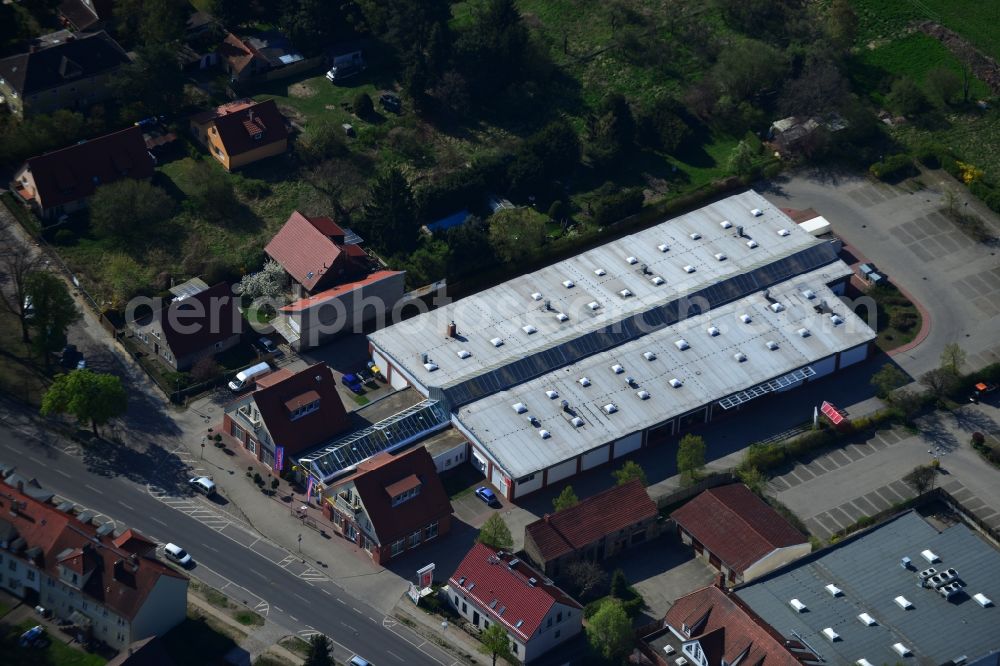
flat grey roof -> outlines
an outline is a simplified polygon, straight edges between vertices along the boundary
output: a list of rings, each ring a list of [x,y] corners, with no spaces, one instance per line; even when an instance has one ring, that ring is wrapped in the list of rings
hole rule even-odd
[[[432,386],[448,386],[477,376],[635,314],[645,312],[703,288],[822,244],[792,221],[783,212],[754,191],[744,192],[614,241],[368,335],[373,344],[426,389]],[[445,331],[449,322],[456,322],[459,338],[449,338]],[[424,368],[424,353],[437,367],[431,371]],[[737,237],[737,226],[743,226],[744,237]],[[494,347],[493,339],[500,339],[503,345]],[[758,208],[760,216],[750,214]]]
[[[828,289],[827,283],[850,274],[847,265],[839,261],[783,282],[769,289],[770,301],[759,292],[653,332],[608,351],[598,353],[507,390],[496,392],[457,409],[456,419],[512,477],[519,478],[577,456],[619,438],[647,428],[821,360],[837,352],[863,345],[875,338],[875,333]],[[817,313],[815,307],[825,301],[843,321],[834,325],[830,313]],[[618,409],[609,415],[603,409],[611,403]],[[638,391],[648,391],[648,399],[640,399]],[[571,423],[574,416],[583,420],[582,426]],[[685,350],[676,345],[682,339],[688,344]],[[781,304],[780,312],[772,309],[772,302]],[[745,354],[745,361],[736,360],[736,353]],[[589,380],[589,387],[579,383],[584,376]],[[563,409],[562,400],[566,400],[570,411]],[[513,405],[524,405],[521,414]],[[620,374],[611,367],[621,365]]]
[[[961,523],[939,532],[912,510],[851,540],[817,553],[735,590],[737,595],[777,631],[789,638],[797,635],[830,664],[854,664],[861,658],[873,665],[903,663],[938,665],[964,655],[970,662],[1000,649],[1000,607],[983,607],[972,597],[980,592],[997,604],[1000,599],[1000,553]],[[939,570],[956,569],[967,593],[948,601],[932,589],[919,587],[917,571],[933,566]],[[912,652],[912,657],[903,658],[891,647],[898,642]],[[920,554],[927,549],[941,559],[933,565]],[[808,609],[797,613],[788,602],[796,598]],[[893,600],[902,595],[913,607],[906,611]],[[865,612],[877,623],[870,627],[857,617]],[[904,569],[900,564],[901,557],[909,557],[916,568]],[[843,594],[834,597],[824,587],[833,583]],[[840,637],[833,642],[822,633],[828,627]]]

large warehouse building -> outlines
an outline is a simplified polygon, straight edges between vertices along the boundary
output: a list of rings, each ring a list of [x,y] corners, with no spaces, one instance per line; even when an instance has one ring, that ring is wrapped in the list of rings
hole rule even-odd
[[[784,391],[865,359],[875,333],[838,299],[851,273],[832,243],[812,237],[756,192],[749,190],[369,335],[372,357],[397,389],[409,384],[450,412],[453,425],[468,437],[473,448],[470,459],[507,498],[513,499],[656,442],[770,392]]]

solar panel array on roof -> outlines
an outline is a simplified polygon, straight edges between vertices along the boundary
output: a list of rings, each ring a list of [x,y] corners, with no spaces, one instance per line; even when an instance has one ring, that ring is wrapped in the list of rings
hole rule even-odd
[[[447,426],[450,422],[448,412],[435,400],[425,400],[397,414],[338,440],[328,446],[299,458],[299,463],[310,468],[316,476],[325,483],[367,459],[381,452],[401,447]]]

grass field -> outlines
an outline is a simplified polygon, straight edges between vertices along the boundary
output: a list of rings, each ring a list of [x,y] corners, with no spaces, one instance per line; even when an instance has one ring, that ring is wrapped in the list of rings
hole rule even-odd
[[[1000,60],[1000,3],[993,1],[983,2],[979,0],[853,0],[859,19],[859,42],[863,44],[897,36],[913,21],[935,21],[962,35],[986,54]]]
[[[0,655],[3,666],[37,666],[41,664],[48,666],[101,666],[108,661],[97,655],[85,652],[77,646],[72,647],[63,642],[63,635],[49,634],[51,641],[47,647],[41,649],[19,646],[18,639],[21,634],[35,625],[34,621],[28,620],[16,626],[0,626]]]
[[[30,349],[21,340],[20,322],[14,315],[4,309],[0,309],[0,391],[30,405],[39,405],[49,382],[42,370],[34,361]]]
[[[963,68],[958,59],[937,40],[922,33],[913,33],[875,48],[863,50],[852,62],[851,75],[857,87],[870,95],[874,101],[881,102],[891,80],[896,77],[907,76],[923,86],[928,72],[939,67],[947,68],[960,75]],[[970,99],[989,97],[990,91],[984,82],[973,78],[970,84]]]

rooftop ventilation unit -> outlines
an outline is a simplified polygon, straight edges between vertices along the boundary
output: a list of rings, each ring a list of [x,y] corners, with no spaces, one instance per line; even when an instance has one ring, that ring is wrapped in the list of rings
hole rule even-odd
[[[583,426],[584,422],[582,418],[578,417],[573,417],[570,422],[573,426],[578,428]]]
[[[683,268],[684,271],[689,274],[695,272],[695,267],[691,265],[685,265]]]
[[[663,647],[665,654],[670,655],[674,654],[676,651],[674,647],[668,644]]]
[[[621,297],[623,298],[627,298],[633,295],[633,294],[630,290],[626,288],[618,292]]]
[[[584,376],[577,380],[580,385],[584,387],[589,387],[591,384],[591,380],[587,377]]]
[[[499,347],[503,345],[503,341],[501,337],[495,337],[490,340],[491,344],[495,347]]]
[[[938,573],[936,568],[932,567],[928,567],[927,569],[920,571],[917,575],[921,582],[925,581],[933,576]]]
[[[751,323],[752,319],[751,318],[748,314],[745,313],[740,315],[740,319],[742,323],[747,324]]]
[[[689,342],[682,338],[675,341],[674,343],[677,348],[682,351],[690,348]]]
[[[527,334],[532,334],[536,332],[537,332],[537,328],[534,326],[529,324],[524,326],[523,325],[522,330]]]
[[[811,335],[810,331],[806,328],[802,327],[804,328],[799,328],[797,332],[800,337],[805,338],[810,336]]]
[[[770,308],[773,312],[777,313],[782,311],[786,308],[779,302],[775,302],[770,304]]]
[[[904,644],[896,642],[892,645],[892,649],[898,654],[902,657],[906,657],[910,656],[911,652]]]
[[[626,384],[631,388],[638,388],[639,385],[635,378],[631,376],[627,376],[629,377],[626,377]]]
[[[664,253],[668,251],[669,250],[669,246],[667,244],[663,243],[658,245],[657,248],[659,251]]]
[[[928,549],[921,552],[921,556],[928,562],[932,564],[940,561],[940,558],[934,553]]]
[[[599,276],[606,276],[606,272],[603,268],[599,268],[594,270],[595,275]]]
[[[429,362],[423,364],[423,366],[427,371],[432,372],[437,370],[439,366],[435,363],[428,361]]]
[[[673,379],[669,380],[670,385],[674,388],[679,388],[683,385],[681,381],[680,380],[676,378],[671,378]]]
[[[605,413],[610,415],[618,411],[617,406],[613,403],[607,403],[602,408]]]
[[[832,583],[825,586],[825,590],[832,596],[837,597],[842,595],[842,590]]]
[[[650,281],[654,284],[654,285],[659,286],[665,283],[665,281],[662,277],[658,276],[653,276]]]
[[[816,296],[815,292],[810,289],[805,289],[805,290],[801,292],[802,296],[810,300],[814,299]]]
[[[748,248],[753,249],[757,248],[760,245],[754,240],[747,240],[746,244]]]
[[[947,600],[949,600],[962,592],[962,585],[958,583],[950,583],[937,589],[938,593]]]
[[[466,359],[472,356],[471,352],[467,350],[460,350],[457,352],[457,356],[461,359]]]
[[[527,406],[523,403],[519,402],[512,405],[512,409],[518,414],[522,414],[527,412]]]
[[[720,226],[724,229],[728,229],[732,227],[733,226],[731,222],[727,220],[724,220],[720,222]]]
[[[834,326],[835,326],[839,325],[843,323],[843,318],[838,315],[834,314],[831,314],[830,319]]]
[[[905,569],[909,569],[912,564],[911,558],[905,556],[900,559],[900,566]]]
[[[547,430],[541,428],[538,432],[539,436],[543,439],[547,439],[551,437],[551,433]]]
[[[573,288],[575,285],[573,281],[571,280],[566,280],[562,282],[562,285],[566,288]]]
[[[628,256],[627,258],[626,256],[626,261],[631,265],[637,264],[638,260],[635,256]]]
[[[563,322],[568,321],[569,317],[569,316],[564,313],[560,312],[558,312],[555,316],[559,322]]]
[[[748,359],[747,358],[745,354],[741,352],[736,352],[733,357],[736,361],[740,362],[744,362]]]
[[[674,660],[674,662],[675,666],[685,666],[689,663],[687,659],[684,657],[679,657]]]
[[[859,659],[855,662],[856,666],[873,666],[873,664],[866,659],[864,658],[860,658],[862,659]]]
[[[727,260],[727,256],[723,253],[716,253],[714,256],[716,260],[721,261]]]
[[[648,361],[652,361],[656,359],[657,357],[655,353],[651,351],[647,351],[642,354],[644,358]]]
[[[878,624],[875,620],[869,613],[863,612],[857,616],[860,621],[867,626],[875,626]]]
[[[557,391],[553,390],[548,390],[544,392],[549,399],[554,399],[559,397],[559,395]]]
[[[613,364],[610,369],[616,374],[620,374],[624,372],[624,367],[620,364]]]
[[[707,333],[712,337],[718,336],[720,333],[720,331],[716,326],[712,325],[707,328]]]
[[[766,342],[766,345],[769,350],[774,351],[778,349],[779,347],[778,343],[775,341],[771,340]]]
[[[646,400],[649,399],[650,395],[648,391],[644,390],[641,390],[636,393],[637,397],[642,400]]]
[[[599,309],[600,305],[597,301],[593,301],[589,303],[588,302],[587,306],[591,311],[595,311]]]
[[[831,642],[837,642],[840,638],[839,634],[831,627],[827,627],[822,630],[823,635]]]
[[[764,212],[760,209],[755,208],[755,209],[750,210],[750,214],[755,217],[760,217],[763,213]]]
[[[790,235],[790,231],[788,229],[782,228],[777,231],[778,235],[782,237],[786,237]]]
[[[538,301],[542,300],[542,294],[539,292],[532,292],[531,297],[534,301]]]
[[[693,232],[688,236],[693,240],[697,240],[701,239],[701,235],[697,232]]]
[[[901,608],[905,610],[909,610],[913,608],[913,604],[903,596],[901,595],[894,598],[894,602]]]
[[[977,593],[972,597],[979,605],[985,608],[992,606],[993,603],[992,600],[981,593]]]
[[[533,415],[529,415],[528,420],[531,425],[536,428],[540,426],[540,422],[537,417]]]
[[[807,610],[807,606],[798,599],[794,598],[789,601],[789,605],[797,612],[801,613]]]

